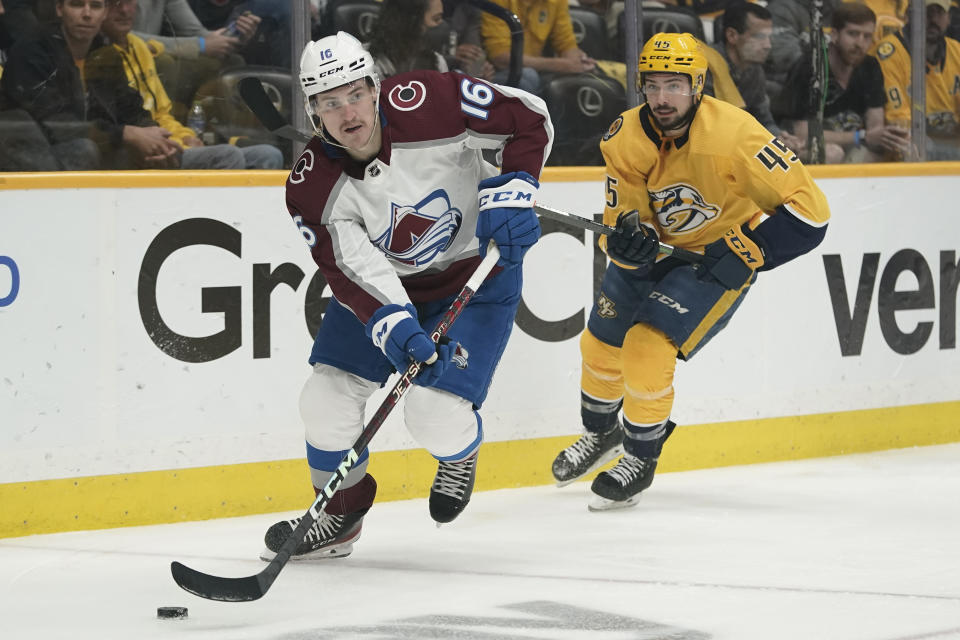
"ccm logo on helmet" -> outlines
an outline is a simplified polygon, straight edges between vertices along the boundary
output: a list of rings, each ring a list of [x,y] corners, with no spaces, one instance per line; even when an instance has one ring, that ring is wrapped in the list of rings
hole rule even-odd
[[[342,65],[341,66],[320,72],[317,75],[317,79],[321,78],[340,72],[345,68]]]

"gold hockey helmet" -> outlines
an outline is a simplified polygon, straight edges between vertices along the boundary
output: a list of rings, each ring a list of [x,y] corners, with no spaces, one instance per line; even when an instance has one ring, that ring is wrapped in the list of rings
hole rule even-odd
[[[694,36],[688,33],[659,33],[648,39],[639,56],[638,75],[642,82],[643,73],[676,73],[689,76],[692,94],[696,96],[702,93],[708,64],[699,42]]]

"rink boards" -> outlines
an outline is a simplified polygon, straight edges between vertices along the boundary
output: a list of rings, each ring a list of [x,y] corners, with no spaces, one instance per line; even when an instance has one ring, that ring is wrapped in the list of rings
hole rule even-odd
[[[0,180],[0,503],[0,537],[209,518],[305,508],[310,499],[297,397],[309,370],[306,357],[329,292],[284,208],[281,172],[4,175]],[[667,447],[659,469],[669,471],[960,441],[960,359],[957,348],[957,291],[960,280],[960,220],[953,214],[960,189],[960,163],[814,168],[834,214],[826,239],[815,252],[761,277],[729,327],[689,363],[678,364],[674,419],[681,425]],[[485,436],[478,490],[550,483],[549,461],[579,430],[579,353],[577,344],[602,268],[590,234],[544,221],[544,238],[526,256],[524,302],[483,412]],[[371,465],[383,500],[426,495],[435,465],[407,435],[396,413],[375,438]],[[547,169],[540,202],[581,215],[599,214],[604,195],[602,168]]]

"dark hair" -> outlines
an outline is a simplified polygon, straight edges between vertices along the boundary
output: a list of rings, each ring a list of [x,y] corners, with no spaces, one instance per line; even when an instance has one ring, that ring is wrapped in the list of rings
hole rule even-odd
[[[876,24],[877,20],[876,15],[872,9],[862,4],[850,2],[843,2],[834,9],[832,16],[831,26],[834,31],[840,31],[848,24],[863,25],[861,24],[872,23]]]
[[[398,73],[415,69],[437,69],[436,57],[433,51],[429,49],[424,37],[424,21],[430,0],[383,0],[370,40],[369,52],[376,59],[382,57],[388,58],[394,65]]]
[[[751,15],[760,20],[772,20],[772,15],[769,10],[760,5],[746,2],[742,0],[738,0],[729,6],[725,11],[723,15],[722,22],[724,33],[727,28],[734,28],[738,34],[746,32],[747,14]],[[724,41],[727,39],[724,34]]]

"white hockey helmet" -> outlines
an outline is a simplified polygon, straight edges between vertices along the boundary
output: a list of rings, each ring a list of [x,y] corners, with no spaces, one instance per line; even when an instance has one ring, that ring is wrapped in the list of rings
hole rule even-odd
[[[310,98],[315,95],[364,78],[370,78],[375,88],[375,96],[379,98],[380,79],[374,65],[374,60],[370,54],[355,37],[340,30],[336,35],[307,43],[301,55],[299,79],[305,100],[305,108],[312,122],[313,112],[310,105]]]

